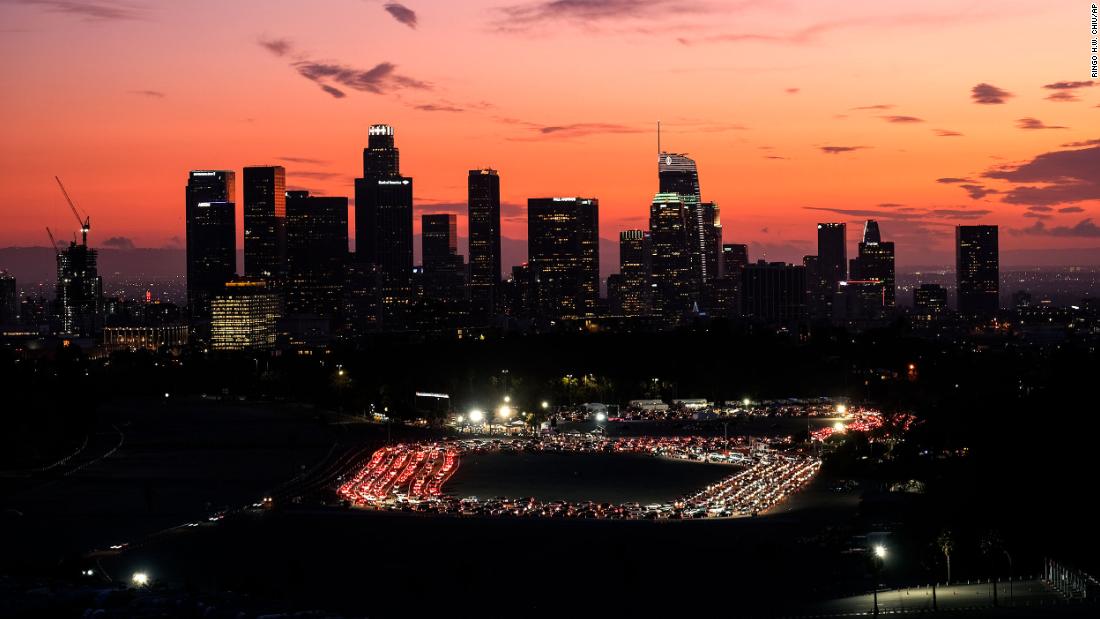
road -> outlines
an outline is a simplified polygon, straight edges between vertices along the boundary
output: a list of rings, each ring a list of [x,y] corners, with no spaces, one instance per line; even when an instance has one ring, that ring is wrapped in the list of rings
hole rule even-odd
[[[1038,578],[1011,582],[1000,582],[997,587],[998,605],[1005,607],[1041,608],[1064,604],[1062,596]],[[993,607],[993,585],[989,583],[978,583],[936,587],[936,605],[939,611],[970,611]],[[878,592],[879,613],[886,614],[927,612],[933,610],[932,587],[921,587],[887,590]],[[815,605],[802,616],[840,616],[872,612],[874,605],[872,593],[832,600]]]

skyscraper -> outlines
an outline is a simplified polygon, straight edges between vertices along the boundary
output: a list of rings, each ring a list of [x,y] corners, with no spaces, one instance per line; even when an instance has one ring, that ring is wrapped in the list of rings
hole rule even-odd
[[[210,318],[210,302],[215,294],[219,293],[236,272],[235,227],[235,172],[226,170],[198,170],[190,172],[186,191],[186,267],[188,304],[193,322],[201,322]]]
[[[689,310],[696,297],[697,281],[693,278],[689,213],[682,194],[670,193],[657,193],[651,204],[649,225],[650,229],[652,304],[655,311],[673,320],[678,319]]]
[[[956,227],[956,268],[958,303],[958,312],[964,316],[980,318],[989,318],[995,315],[999,308],[999,262],[998,227],[994,225],[961,225]]]
[[[749,263],[748,258],[747,245],[743,244],[724,244],[722,247],[722,275],[729,277],[733,277],[740,278],[740,271]]]
[[[412,203],[413,187],[412,178],[400,176],[398,150],[394,144],[394,129],[388,125],[372,125],[368,132],[368,146],[363,150],[364,176],[355,180],[356,248],[356,260],[376,266],[382,288],[381,297],[384,328],[402,328],[411,299],[411,283],[413,263],[413,214]]]
[[[468,199],[470,306],[471,315],[478,323],[485,323],[497,310],[501,272],[500,201],[500,181],[496,170],[486,168],[468,171]]]
[[[760,259],[757,263],[746,265],[742,270],[742,313],[747,321],[771,325],[790,326],[805,320],[807,314],[806,295],[806,268],[781,262],[768,263]]]
[[[818,256],[822,277],[828,287],[827,294],[834,292],[838,283],[847,279],[847,271],[848,265],[846,239],[846,223],[818,223]]]
[[[625,230],[620,233],[619,253],[620,263],[620,276],[617,290],[619,310],[622,314],[629,316],[644,315],[650,313],[650,266],[651,258],[650,237],[648,233],[642,230]]]
[[[598,200],[594,198],[568,197],[532,198],[528,200],[528,224],[529,266],[537,282],[538,312],[543,319],[595,315],[599,299],[599,247]]]
[[[67,248],[57,251],[57,283],[55,300],[60,332],[77,337],[97,337],[103,326],[103,299],[102,278],[98,275],[97,262],[97,252],[84,244],[78,244],[74,239]]]
[[[5,271],[0,271],[0,326],[11,326],[19,323],[19,296],[15,278]]]
[[[465,311],[465,265],[463,257],[457,253],[457,218],[455,214],[423,214],[422,219],[422,239],[423,273],[425,304],[429,321],[426,326],[443,324],[454,328]]]
[[[895,278],[895,256],[894,243],[882,241],[878,223],[874,220],[867,220],[865,225],[863,239],[858,246],[858,255],[851,263],[851,267],[849,275],[850,280],[881,282],[883,294],[883,306],[887,311],[895,306],[896,287]]]
[[[913,317],[919,321],[933,321],[947,314],[947,291],[942,285],[925,283],[914,289],[914,304]]]
[[[244,167],[243,176],[244,274],[249,277],[260,277],[270,281],[279,280],[285,275],[286,265],[286,194],[285,169],[281,166]]]
[[[344,197],[328,197],[310,196],[308,191],[286,191],[287,284],[285,288],[287,314],[312,314],[332,320],[340,314],[345,265],[348,254],[348,199]]]
[[[701,202],[701,194],[696,162],[684,154],[660,152],[658,161],[659,193],[675,193],[687,197],[694,197],[697,202]]]

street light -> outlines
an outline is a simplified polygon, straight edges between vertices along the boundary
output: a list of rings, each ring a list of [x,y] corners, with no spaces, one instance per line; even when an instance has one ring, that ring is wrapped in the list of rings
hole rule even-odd
[[[887,554],[887,550],[885,546],[879,544],[874,547],[874,553],[877,558],[885,560]]]
[[[478,409],[473,409],[469,414],[469,418],[472,423],[481,423],[484,419],[484,413]]]
[[[541,402],[541,408],[544,409],[544,410],[549,408],[549,402],[548,402],[544,400],[544,401]]]
[[[879,613],[877,594],[879,583],[879,577],[887,554],[887,550],[885,546],[881,544],[876,544],[873,548],[873,555],[871,561],[871,567],[874,575],[873,588],[873,615],[877,617]]]
[[[747,407],[751,405],[751,399],[747,397],[742,400],[742,402],[743,406]]]
[[[508,403],[511,401],[510,396],[506,395],[505,395],[503,399],[504,402]]]
[[[506,405],[502,405],[498,410],[498,416],[503,420],[507,420],[511,416],[512,412],[510,407]]]
[[[598,412],[595,416],[597,422],[604,422],[606,419],[606,414],[602,412]]]
[[[844,404],[838,404],[836,407],[836,412],[839,414],[843,415],[847,413],[847,406]]]
[[[149,577],[147,573],[138,571],[134,573],[131,578],[131,583],[136,587],[143,587],[149,584]]]

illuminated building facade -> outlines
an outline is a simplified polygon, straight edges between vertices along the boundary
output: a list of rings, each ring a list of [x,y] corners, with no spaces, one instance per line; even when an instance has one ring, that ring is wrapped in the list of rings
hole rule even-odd
[[[688,218],[689,214],[682,195],[675,193],[657,193],[651,203],[649,225],[650,230],[652,307],[654,311],[673,320],[678,319],[689,310],[695,297],[696,287],[692,274],[692,265]]]
[[[108,351],[123,350],[135,351],[141,349],[156,351],[164,347],[178,348],[186,345],[188,340],[188,328],[184,325],[153,325],[149,326],[113,326],[103,328],[102,346]]]
[[[538,316],[547,319],[596,315],[599,299],[599,263],[598,200],[594,198],[570,197],[534,198],[528,200],[528,228],[529,266],[537,283]]]
[[[925,283],[914,289],[914,304],[913,316],[916,321],[932,321],[937,320],[945,316],[948,310],[948,300],[947,289],[940,285]]]
[[[79,244],[73,241],[68,247],[57,252],[57,280],[55,301],[59,332],[76,337],[97,337],[103,326],[103,310],[104,306],[102,280],[98,273],[97,263],[98,253],[84,244]]]
[[[241,279],[226,282],[224,292],[214,297],[211,306],[211,348],[220,351],[253,350],[272,350],[276,342],[276,322],[279,316],[280,299],[264,280],[250,279]]]
[[[500,179],[496,170],[485,168],[468,171],[469,276],[470,298],[470,316],[476,323],[485,324],[497,311],[500,300],[499,290],[501,278],[500,184]]]
[[[650,236],[648,232],[641,230],[625,230],[620,233],[619,251],[620,255],[620,272],[616,285],[618,313],[629,316],[650,314],[650,263],[651,259]]]

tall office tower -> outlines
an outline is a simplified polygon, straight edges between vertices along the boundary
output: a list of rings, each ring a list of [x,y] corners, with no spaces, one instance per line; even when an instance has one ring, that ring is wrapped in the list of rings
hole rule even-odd
[[[540,318],[549,319],[595,315],[599,301],[599,274],[598,200],[594,198],[568,197],[532,198],[528,200],[528,224],[529,266],[537,281],[538,313]]]
[[[689,215],[683,195],[674,193],[657,193],[651,204],[649,225],[650,229],[652,306],[655,311],[673,320],[680,318],[690,310],[696,297],[697,283],[693,277]]]
[[[675,193],[687,197],[694,197],[696,202],[701,202],[701,194],[696,162],[684,154],[660,152],[658,161],[659,193]]]
[[[334,320],[341,312],[344,281],[344,267],[348,254],[348,199],[344,197],[328,197],[310,196],[308,191],[288,191],[286,195],[286,228],[287,274],[285,290],[287,314],[310,314]]]
[[[235,172],[226,170],[198,170],[190,172],[186,192],[186,266],[188,306],[193,323],[208,320],[210,316],[210,302],[214,295],[221,292],[226,282],[233,278],[236,272],[235,191]]]
[[[743,244],[724,244],[722,247],[722,275],[729,277],[735,277],[740,279],[740,272],[749,262],[748,258],[747,245]]]
[[[455,214],[424,214],[422,218],[422,246],[424,297],[427,316],[434,323],[452,327],[457,325],[465,310],[465,263],[463,257],[457,253],[457,218]]]
[[[225,351],[244,350],[268,350],[273,349],[276,341],[276,322],[278,318],[280,302],[278,296],[263,279],[239,279],[226,282],[223,292],[215,296],[211,303],[211,347],[215,350]]]
[[[894,242],[882,242],[878,224],[875,220],[866,220],[863,239],[859,244],[857,257],[851,261],[849,279],[855,281],[876,281],[882,283],[883,301],[883,308],[890,311],[895,305],[896,288],[895,277],[895,259]]]
[[[12,326],[19,324],[19,296],[15,278],[5,271],[0,271],[0,326]]]
[[[394,129],[388,125],[372,125],[368,132],[368,145],[363,152],[364,176],[355,180],[356,260],[376,266],[381,282],[381,298],[384,329],[403,328],[412,296],[411,285],[413,262],[413,210],[412,205],[413,185],[412,178],[400,176],[398,150],[394,145]]]
[[[500,180],[496,170],[486,168],[468,171],[469,276],[471,317],[479,324],[486,324],[497,311],[501,278],[500,195]]]
[[[104,306],[102,282],[97,269],[97,252],[86,245],[72,241],[68,247],[57,252],[57,281],[55,303],[59,332],[77,337],[97,337],[103,326],[103,310]]]
[[[848,279],[847,272],[848,264],[846,246],[846,223],[818,223],[818,256],[822,277],[828,288],[826,293],[831,294],[839,282]]]
[[[620,313],[627,316],[644,315],[650,313],[650,266],[652,255],[650,244],[650,235],[642,230],[625,230],[620,233],[619,253],[620,271],[617,286],[618,308]]]
[[[720,270],[722,231],[719,208],[715,202],[696,202],[692,200],[686,200],[689,237],[692,245],[691,249],[693,277],[701,288],[719,276]]]
[[[244,275],[248,277],[264,278],[270,282],[279,280],[285,275],[286,267],[286,194],[285,169],[281,166],[244,167],[243,174]]]
[[[806,287],[806,267],[777,262],[768,263],[760,259],[757,263],[746,265],[742,270],[742,313],[747,321],[769,325],[790,326],[804,321],[807,316]]]
[[[914,290],[914,306],[913,317],[919,321],[931,321],[939,319],[947,313],[947,289],[937,284],[922,284]]]
[[[994,225],[956,225],[956,268],[958,303],[958,312],[967,317],[989,318],[995,315],[999,308],[999,264],[998,227]]]

